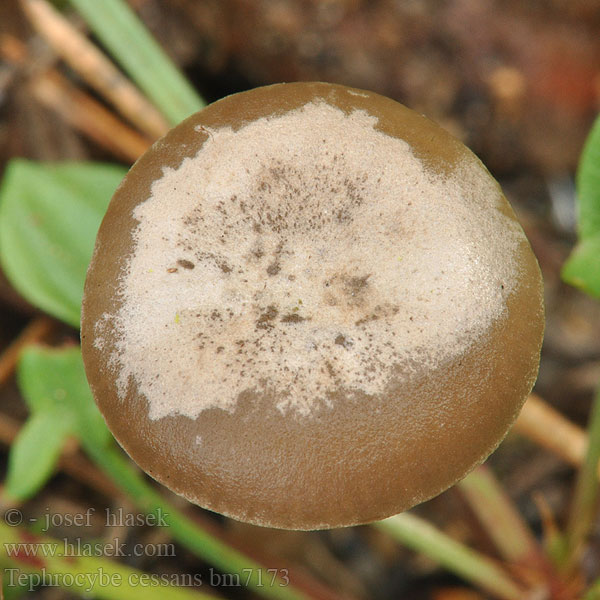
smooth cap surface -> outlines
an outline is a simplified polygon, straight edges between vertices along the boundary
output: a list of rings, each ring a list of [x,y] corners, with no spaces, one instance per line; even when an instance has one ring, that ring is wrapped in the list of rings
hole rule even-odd
[[[542,285],[538,264],[509,204],[481,162],[463,145],[432,122],[392,100],[370,92],[325,83],[298,83],[269,86],[223,98],[180,124],[158,142],[135,164],[114,196],[101,227],[86,283],[82,315],[82,344],[87,374],[96,400],[117,440],[145,471],[192,502],[235,518],[266,526],[311,529],[363,523],[393,515],[443,491],[484,459],[498,444],[517,415],[536,377],[543,329]]]

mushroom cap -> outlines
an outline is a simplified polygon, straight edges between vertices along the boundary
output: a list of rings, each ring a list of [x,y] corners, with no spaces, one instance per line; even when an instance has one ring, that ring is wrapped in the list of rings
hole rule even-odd
[[[221,99],[175,127],[136,162],[114,195],[100,229],[86,282],[82,312],[82,346],[87,375],[98,406],[119,443],[148,474],[190,501],[233,518],[265,526],[295,529],[316,529],[365,523],[398,513],[447,489],[488,456],[511,426],[536,378],[544,324],[541,274],[529,243],[495,180],[470,150],[434,123],[394,101],[374,93],[326,83],[292,83],[263,87]]]

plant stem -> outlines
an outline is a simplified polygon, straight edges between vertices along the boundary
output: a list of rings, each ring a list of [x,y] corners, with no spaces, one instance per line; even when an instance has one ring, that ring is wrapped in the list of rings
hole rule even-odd
[[[10,565],[2,570],[4,585],[11,587],[44,585],[63,588],[72,593],[78,593],[83,596],[111,600],[214,600],[214,596],[171,585],[167,585],[160,579],[160,575],[145,573],[103,557],[93,556],[71,556],[66,541],[46,536],[40,537],[34,536],[20,527],[12,527],[0,520],[0,538],[2,542],[3,565]],[[30,581],[23,581],[23,572],[31,576]],[[202,585],[201,579],[196,585]]]
[[[570,421],[536,394],[531,393],[514,425],[514,430],[573,466],[578,467],[583,463],[587,442],[587,435],[584,430]]]
[[[151,35],[129,6],[122,0],[70,0],[107,49],[168,120],[173,126],[203,107],[205,103]]]
[[[102,53],[96,44],[91,41],[66,18],[47,0],[21,0],[21,6],[35,29],[50,45],[80,76],[127,119],[152,139],[160,138],[169,128],[164,117],[140,92],[138,88]]]
[[[459,484],[459,488],[472,509],[504,559],[509,562],[527,566],[539,566],[543,559],[538,543],[511,500],[506,494],[488,467],[481,465],[464,478]]]
[[[273,579],[274,569],[267,569],[208,533],[163,499],[129,463],[116,447],[99,448],[93,444],[87,444],[83,441],[89,455],[102,469],[131,499],[140,509],[148,513],[160,513],[168,525],[172,537],[199,557],[227,573],[238,573],[242,581],[256,593],[268,598],[275,598],[279,600],[300,600],[306,597],[287,582],[287,577],[280,577],[282,569],[277,570],[278,577]]]
[[[588,443],[584,461],[578,472],[574,495],[567,526],[567,558],[564,567],[567,572],[572,570],[580,555],[582,548],[591,529],[597,510],[599,482],[597,476],[598,463],[600,459],[600,387],[596,392],[592,405],[588,428]]]
[[[486,590],[502,600],[521,600],[526,596],[526,592],[518,586],[504,570],[490,559],[454,540],[425,521],[409,513],[403,513],[374,524],[380,529],[388,533],[401,543],[414,550],[422,553],[454,573]]]

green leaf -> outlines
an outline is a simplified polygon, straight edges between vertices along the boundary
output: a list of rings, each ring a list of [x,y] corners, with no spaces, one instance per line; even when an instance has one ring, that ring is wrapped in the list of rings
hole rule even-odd
[[[41,411],[31,416],[20,431],[18,436],[12,445],[9,457],[7,478],[5,486],[5,494],[14,500],[24,500],[34,496],[52,474],[72,424],[65,416],[62,411],[49,409]]]
[[[80,308],[86,271],[92,252],[97,231],[112,195],[127,171],[123,168],[110,165],[82,163],[42,164],[16,159],[8,165],[0,192],[0,260],[2,267],[16,289],[28,300],[45,311],[75,327],[79,326]]]
[[[82,15],[90,27],[109,51],[173,126],[204,107],[204,102],[187,80],[180,72],[129,6],[122,0],[70,0]]]
[[[587,139],[581,156],[577,174],[577,189],[578,229],[579,241],[564,265],[561,274],[564,281],[578,288],[594,297],[600,298],[600,115],[596,121]]]
[[[24,350],[18,365],[17,378],[21,392],[32,413],[10,450],[6,488],[6,494],[13,498],[21,500],[32,497],[45,483],[52,474],[67,435],[75,435],[86,448],[92,445],[100,452],[112,438],[94,402],[86,380],[80,349],[76,347],[57,349],[31,345]]]
[[[577,174],[578,205],[579,219],[579,237],[584,240],[591,237],[600,236],[600,115],[596,120],[586,142],[581,156]]]
[[[73,433],[85,444],[94,444],[99,447],[105,446],[112,437],[94,401],[86,379],[81,353],[79,347],[60,348],[56,349],[32,344],[24,350],[20,360],[17,374],[20,389],[32,411],[59,408],[72,423]]]
[[[578,288],[594,297],[600,298],[600,235],[585,239],[577,245],[563,266],[561,275],[564,281],[573,286]]]

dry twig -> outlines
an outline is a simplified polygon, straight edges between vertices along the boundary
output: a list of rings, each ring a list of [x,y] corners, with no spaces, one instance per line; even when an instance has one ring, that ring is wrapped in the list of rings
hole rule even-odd
[[[60,56],[91,86],[113,105],[118,111],[141,130],[152,138],[158,138],[165,134],[169,128],[167,123],[160,113],[99,49],[73,27],[71,23],[65,18],[45,0],[21,0],[22,7],[34,27]]]
[[[573,424],[543,400],[535,394],[531,394],[528,399],[515,425],[515,430],[536,443],[550,451],[570,464],[577,467],[582,463],[587,443],[587,436],[584,430]]]
[[[29,84],[32,95],[41,104],[59,114],[64,120],[93,141],[128,162],[133,162],[151,145],[151,141],[126,125],[92,97],[75,87],[55,69],[49,69],[44,72],[32,75]],[[27,48],[18,40],[10,35],[2,35],[0,39],[0,57],[16,64],[24,68],[28,60]]]
[[[26,326],[20,334],[8,347],[0,356],[0,386],[5,384],[14,372],[21,352],[25,346],[42,340],[48,336],[56,324],[49,318],[45,316],[41,316],[34,319]]]
[[[57,72],[49,72],[41,77],[30,82],[30,88],[35,98],[42,104],[60,115],[63,119],[85,135],[123,159],[133,163],[152,143],[124,124],[98,102],[71,84],[61,75]]]

